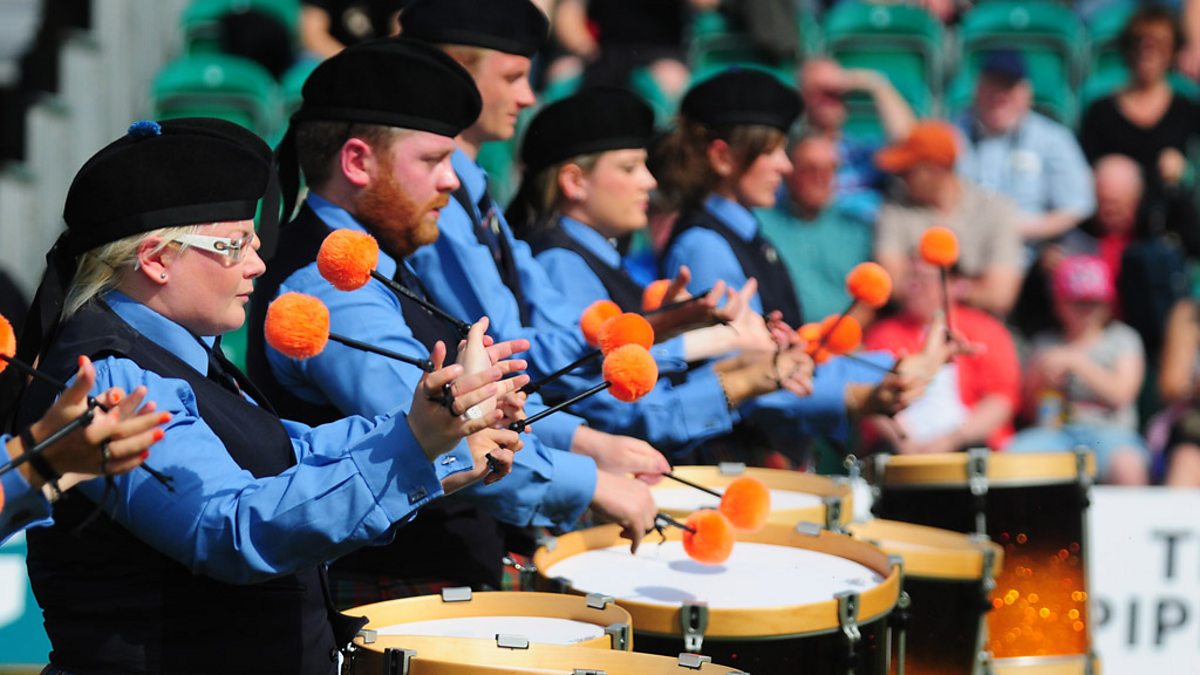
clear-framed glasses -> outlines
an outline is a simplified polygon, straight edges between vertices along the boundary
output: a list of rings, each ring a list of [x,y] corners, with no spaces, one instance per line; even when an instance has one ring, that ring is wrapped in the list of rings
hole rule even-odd
[[[199,249],[212,252],[225,257],[230,261],[234,263],[241,261],[244,257],[246,252],[252,247],[255,234],[251,232],[240,237],[222,237],[194,234],[184,234],[174,237],[174,241],[180,242]]]

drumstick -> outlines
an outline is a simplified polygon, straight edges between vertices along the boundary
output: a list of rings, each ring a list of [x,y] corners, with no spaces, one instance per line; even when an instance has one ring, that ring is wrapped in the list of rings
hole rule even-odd
[[[674,480],[680,483],[699,490],[718,498],[722,498],[723,494],[714,490],[676,475],[672,472],[664,472],[662,475],[667,478]]]
[[[609,317],[598,323],[608,310],[605,301],[599,301],[588,308],[580,320],[581,329],[589,344],[594,344],[598,349],[590,351],[574,361],[536,382],[531,382],[520,389],[527,395],[531,394],[575,369],[601,356],[606,356],[616,349],[628,344],[637,344],[649,350],[655,341],[654,329],[645,318],[635,313],[622,313]]]
[[[639,344],[626,344],[607,353],[602,367],[603,381],[583,392],[577,395],[526,418],[512,422],[508,428],[513,431],[522,432],[533,423],[597,393],[606,389],[618,400],[629,403],[635,402],[651,391],[656,385],[658,377],[657,364],[648,350]]]
[[[656,528],[658,527],[673,526],[688,532],[692,534],[696,534],[696,529],[685,524],[677,520],[666,514],[660,512],[656,514]]]
[[[667,312],[687,305],[688,304],[704,298],[710,293],[712,289],[708,288],[688,298],[664,304],[658,306],[643,312],[644,316],[650,316]]]
[[[922,258],[926,263],[935,266],[939,269],[942,293],[943,307],[947,324],[947,341],[952,340],[951,317],[951,301],[949,285],[949,271],[957,262],[959,254],[959,246],[957,237],[953,231],[948,228],[940,226],[935,226],[927,229],[922,236],[919,243],[919,251]]]

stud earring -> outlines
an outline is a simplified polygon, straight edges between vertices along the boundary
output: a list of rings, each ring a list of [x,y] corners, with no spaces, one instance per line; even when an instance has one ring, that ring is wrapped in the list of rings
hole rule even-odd
[[[160,278],[161,280],[165,280],[167,279],[167,275],[164,271],[163,273],[160,273]]]

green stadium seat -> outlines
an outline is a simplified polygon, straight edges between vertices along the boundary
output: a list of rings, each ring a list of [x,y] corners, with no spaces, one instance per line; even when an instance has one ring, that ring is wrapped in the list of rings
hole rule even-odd
[[[274,80],[266,70],[252,61],[222,54],[196,54],[183,57],[168,64],[157,74],[152,87],[153,108],[158,119],[200,116],[215,117],[235,122],[269,139],[277,124],[279,106],[277,88]]]
[[[778,64],[770,54],[760,48],[747,37],[737,34],[728,34],[693,40],[690,50],[689,61],[693,81],[702,80],[731,67],[742,67],[759,69],[769,72],[785,82],[793,84],[794,63]]]
[[[1029,2],[990,2],[977,6],[964,16],[958,30],[961,59],[973,59],[979,52],[1000,48],[1015,49],[1025,52],[1030,59],[1029,69],[1037,78],[1037,67],[1050,67],[1054,70],[1043,79],[1056,82],[1062,79],[1059,73],[1065,73],[1068,85],[1075,85],[1082,79],[1083,47],[1086,43],[1086,33],[1079,19],[1069,7],[1058,3],[1033,1]],[[1062,64],[1051,64],[1041,54],[1057,54]]]
[[[843,64],[867,62],[885,64],[896,62],[896,66],[886,69],[890,76],[893,71],[911,72],[918,68],[927,90],[940,95],[943,69],[944,33],[942,25],[929,13],[915,6],[846,2],[836,6],[826,14],[823,27],[825,49],[828,54]]]
[[[189,53],[208,53],[220,51],[220,37],[219,20],[227,14],[250,10],[257,10],[275,18],[284,26],[288,28],[293,44],[298,44],[300,5],[299,0],[192,0],[181,16],[181,23],[185,44]]]
[[[1118,42],[1119,37],[1130,17],[1138,6],[1135,2],[1128,1],[1097,11],[1087,26],[1090,37],[1090,68],[1092,72],[1109,69],[1123,62]]]
[[[1128,69],[1122,64],[1118,63],[1093,72],[1079,89],[1079,109],[1081,114],[1095,101],[1113,93],[1125,86],[1129,78]],[[1168,75],[1168,80],[1175,93],[1196,100],[1200,100],[1200,86],[1180,73],[1173,72]]]
[[[281,79],[280,88],[282,103],[282,119],[285,124],[287,120],[300,106],[302,99],[302,88],[308,77],[320,62],[314,59],[302,59],[290,68]]]
[[[1067,67],[1057,50],[1046,51],[1031,48],[1022,50],[1034,92],[1034,106],[1039,112],[1070,126],[1075,123],[1079,110]],[[969,107],[974,95],[975,84],[985,49],[967,55],[959,71],[948,86],[944,101],[947,114],[954,116]]]
[[[925,78],[925,68],[923,59],[918,54],[906,53],[847,52],[836,56],[842,67],[875,70],[885,75],[918,117],[928,117],[934,115],[935,97]],[[859,137],[875,137],[883,139],[885,135],[874,103],[868,95],[855,93],[846,100],[847,112],[846,132]]]

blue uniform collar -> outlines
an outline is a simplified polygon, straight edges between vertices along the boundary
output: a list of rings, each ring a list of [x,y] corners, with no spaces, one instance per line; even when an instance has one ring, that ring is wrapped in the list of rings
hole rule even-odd
[[[205,344],[201,345],[193,334],[181,325],[163,316],[152,309],[116,290],[108,292],[103,299],[119,317],[143,335],[161,347],[172,353],[201,374],[208,374],[209,354],[204,345],[212,349],[216,338],[206,336],[200,338]]]
[[[451,157],[452,167],[466,190],[472,204],[478,203],[487,189],[487,173],[476,161],[471,159],[462,149],[456,148]]]
[[[350,213],[343,208],[310,191],[306,199],[307,204],[323,223],[334,229],[349,229],[361,232],[367,232],[366,228],[359,223]],[[376,271],[389,278],[394,277],[397,269],[397,261],[381,249],[380,251]]]
[[[704,206],[707,211],[727,226],[744,241],[751,241],[758,232],[758,223],[752,212],[743,206],[720,195],[712,194],[704,201]]]
[[[612,241],[594,229],[570,217],[562,216],[559,221],[559,225],[565,233],[578,243],[586,250],[596,256],[608,266],[615,269],[619,268],[621,264],[621,257]]]

